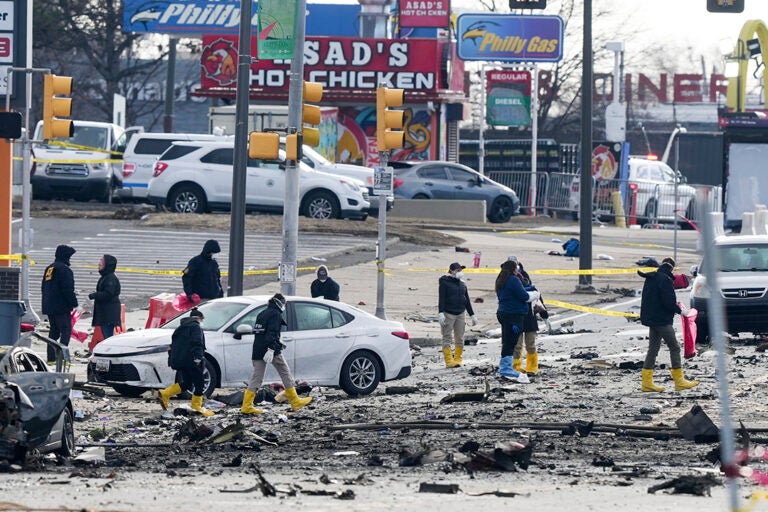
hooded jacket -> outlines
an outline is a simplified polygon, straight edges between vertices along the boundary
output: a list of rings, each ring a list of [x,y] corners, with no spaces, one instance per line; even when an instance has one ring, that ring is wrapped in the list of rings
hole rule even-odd
[[[672,325],[675,313],[680,314],[681,310],[677,303],[673,283],[672,268],[666,264],[662,264],[658,271],[646,273],[638,270],[638,274],[645,279],[642,294],[640,319],[643,326],[661,326]]]
[[[216,260],[212,258],[212,254],[221,252],[220,246],[216,240],[209,240],[205,242],[202,252],[198,255],[189,260],[187,267],[183,270],[182,280],[184,291],[187,295],[197,294],[202,299],[211,299],[223,297],[223,291],[220,278],[220,271],[219,266]]]
[[[254,324],[254,341],[252,351],[252,360],[262,360],[268,349],[274,350],[275,355],[279,355],[284,347],[280,341],[280,337],[282,325],[286,325],[282,318],[282,312],[272,299],[269,300],[267,308],[258,315]]]
[[[173,333],[168,363],[171,368],[176,370],[195,366],[194,360],[203,360],[205,351],[205,339],[203,330],[198,321],[192,317],[186,317],[181,320],[180,324]]]
[[[73,272],[70,267],[70,258],[77,251],[68,245],[59,245],[56,249],[54,262],[45,269],[42,281],[42,313],[48,315],[57,315],[68,314],[79,305],[75,293]]]
[[[121,304],[119,296],[121,291],[120,282],[115,273],[117,262],[116,258],[108,253],[103,256],[105,264],[104,268],[98,271],[101,276],[97,284],[95,292],[88,296],[94,300],[94,306],[92,326],[117,326],[121,325]]]
[[[339,294],[340,288],[339,284],[328,275],[328,271],[325,265],[318,266],[318,275],[322,269],[325,269],[325,273],[326,277],[325,282],[321,281],[319,277],[312,282],[310,288],[312,298],[320,297],[329,300],[339,301]]]
[[[522,283],[521,278],[516,275],[510,275],[502,287],[497,292],[498,306],[497,313],[502,313],[523,315],[527,315],[530,310],[530,304],[528,303],[529,295]]]
[[[471,317],[474,313],[468,293],[467,287],[461,280],[456,278],[451,275],[444,275],[439,278],[439,289],[438,312],[458,315],[467,311]]]

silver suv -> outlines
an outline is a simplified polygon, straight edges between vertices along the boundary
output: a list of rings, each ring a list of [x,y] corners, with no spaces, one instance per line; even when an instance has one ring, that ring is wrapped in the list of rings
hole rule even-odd
[[[726,316],[726,332],[733,334],[744,332],[759,334],[768,333],[768,289],[768,235],[741,235],[739,236],[720,236],[715,241],[715,247],[719,252],[721,260],[721,268],[717,275]],[[708,343],[709,334],[708,323],[708,304],[711,292],[707,282],[707,277],[712,271],[705,259],[700,264],[690,269],[695,277],[690,294],[690,306],[698,309],[697,328],[697,343]]]

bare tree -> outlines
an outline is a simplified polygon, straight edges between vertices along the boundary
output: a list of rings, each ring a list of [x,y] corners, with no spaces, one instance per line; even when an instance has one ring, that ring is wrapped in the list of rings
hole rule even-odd
[[[88,119],[111,121],[112,117],[114,93],[122,94],[127,97],[127,123],[132,124],[135,119],[152,111],[161,109],[162,103],[137,102],[131,92],[138,89],[163,66],[167,49],[163,43],[140,34],[123,32],[123,3],[106,0],[34,0],[35,13],[33,33],[34,48],[33,59],[35,66],[51,68],[54,73],[72,76],[74,80],[73,103],[73,116]],[[143,57],[151,49],[155,58]]]

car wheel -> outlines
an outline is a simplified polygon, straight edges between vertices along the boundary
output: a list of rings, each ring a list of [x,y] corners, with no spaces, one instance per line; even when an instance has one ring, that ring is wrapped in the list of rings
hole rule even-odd
[[[350,354],[342,365],[340,383],[341,388],[348,394],[352,396],[363,396],[372,393],[376,388],[381,379],[382,373],[381,365],[376,357],[371,352],[365,351],[360,351]]]
[[[215,390],[218,382],[218,373],[215,366],[207,357],[205,360],[203,371],[203,377],[204,389],[203,393],[205,397],[210,397]],[[186,387],[182,386],[182,393],[180,396],[185,399],[188,399],[192,397],[192,386]]]
[[[168,207],[175,213],[204,213],[207,208],[207,202],[204,191],[199,186],[191,184],[182,184],[172,189],[168,197]]]
[[[337,200],[331,193],[324,191],[316,191],[308,194],[304,201],[304,206],[303,210],[306,216],[310,218],[321,219],[333,219],[340,218],[340,208]]]
[[[420,193],[415,195],[414,195],[412,199],[430,199],[426,194]]]
[[[131,398],[137,398],[143,394],[148,389],[139,387],[124,385],[113,384],[112,387],[117,393],[124,397]]]
[[[490,221],[496,223],[501,223],[508,222],[512,215],[513,211],[513,203],[511,199],[505,196],[499,196],[493,201],[491,210],[488,216]]]
[[[657,204],[655,200],[649,200],[646,206],[644,215],[643,224],[654,221],[656,222],[658,221],[657,216]]]
[[[57,454],[63,457],[70,457],[74,455],[75,451],[74,419],[71,409],[67,406],[64,410],[64,419],[62,427],[61,447],[55,451]]]

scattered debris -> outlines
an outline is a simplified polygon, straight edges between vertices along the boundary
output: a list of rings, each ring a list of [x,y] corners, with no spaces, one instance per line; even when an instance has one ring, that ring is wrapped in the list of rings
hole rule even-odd
[[[719,438],[719,429],[712,421],[699,405],[694,405],[690,411],[676,421],[676,425],[686,440],[693,441],[697,443],[711,443],[718,442]]]
[[[410,394],[415,393],[419,391],[419,387],[415,386],[388,386],[385,391],[385,395],[397,395]]]
[[[586,351],[586,352],[571,353],[570,356],[571,359],[581,359],[590,360],[595,359],[599,357],[599,353],[595,352]]]
[[[652,494],[660,490],[672,489],[671,494],[690,494],[698,496],[711,496],[710,487],[723,485],[718,479],[711,475],[707,475],[699,476],[695,475],[693,476],[681,476],[668,481],[648,488],[648,493]]]
[[[427,483],[421,482],[419,488],[419,493],[428,493],[451,494],[457,494],[460,490],[458,484],[447,484]]]
[[[185,438],[188,438],[190,442],[194,442],[202,440],[212,435],[213,431],[211,428],[204,424],[197,424],[194,419],[189,419],[178,431],[174,436],[173,441],[179,441]]]

